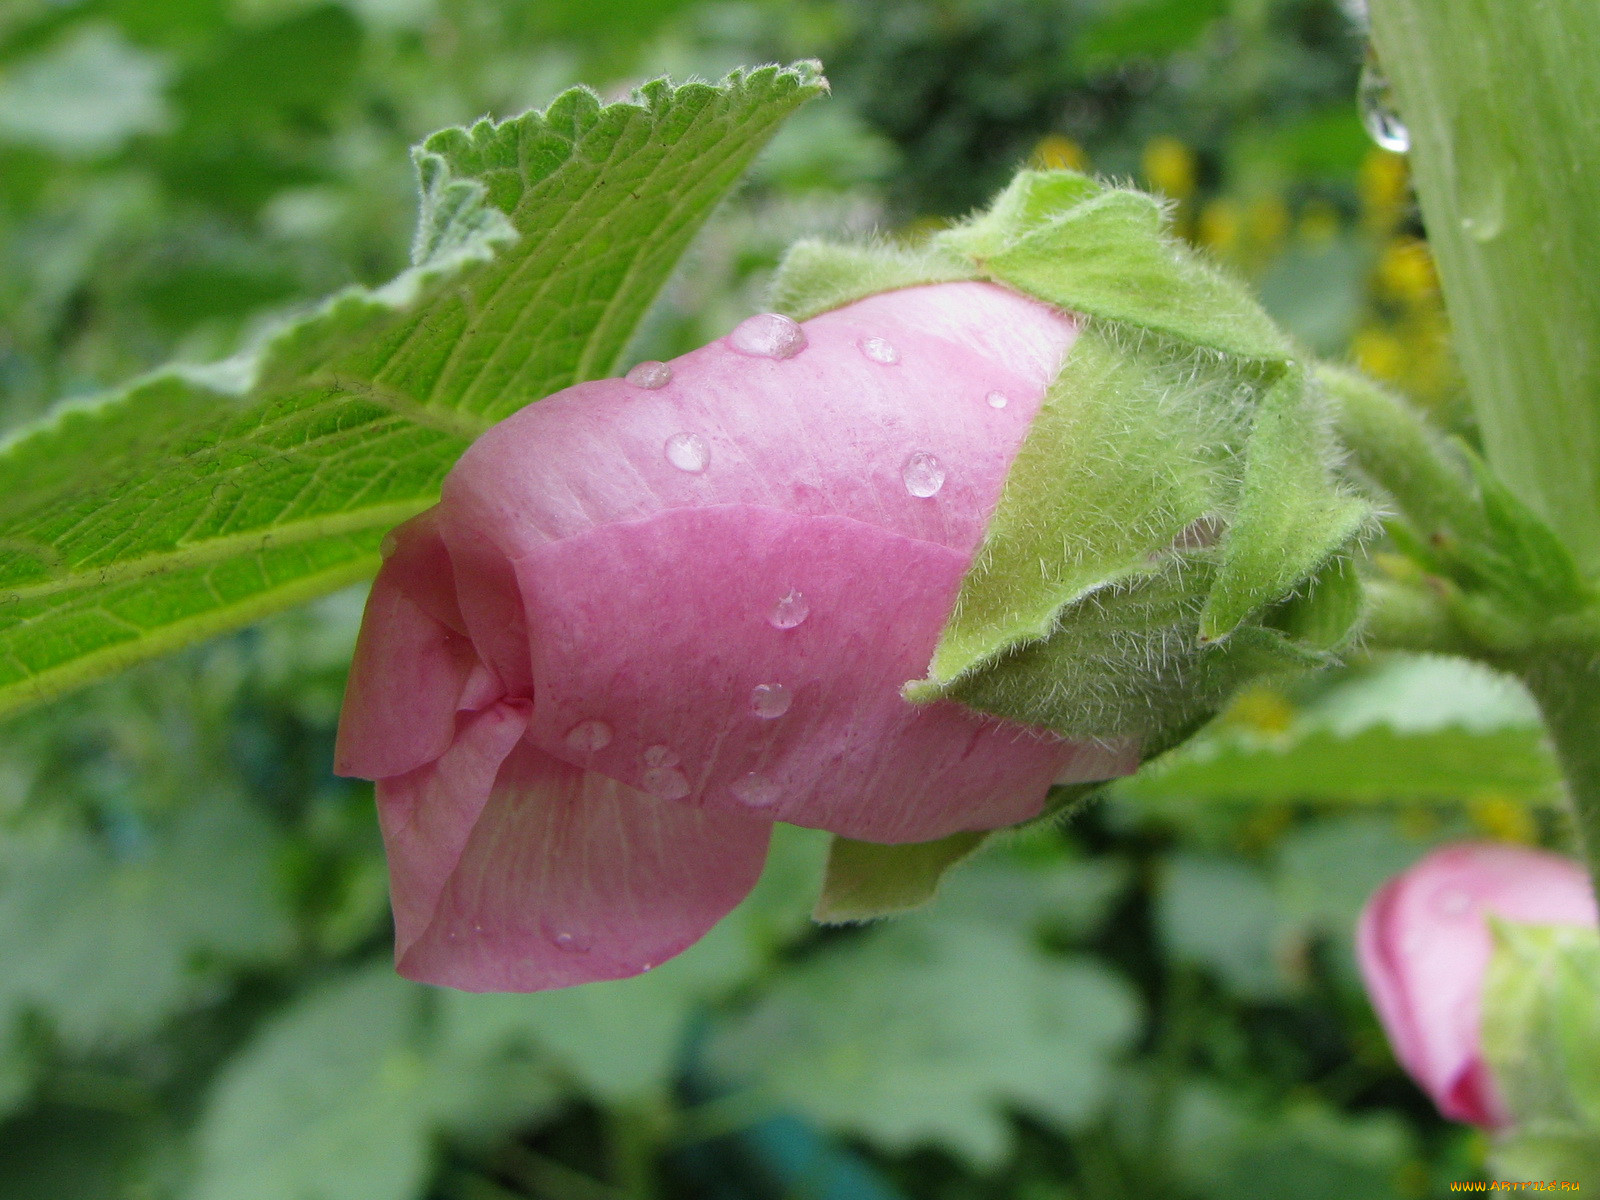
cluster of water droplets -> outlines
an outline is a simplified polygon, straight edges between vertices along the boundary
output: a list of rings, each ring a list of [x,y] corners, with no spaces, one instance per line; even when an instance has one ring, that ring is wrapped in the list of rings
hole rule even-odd
[[[691,789],[686,776],[679,767],[680,757],[666,745],[655,745],[646,749],[643,756],[646,768],[641,779],[644,790],[661,799],[674,800],[688,795]]]
[[[591,719],[578,722],[567,734],[565,739],[569,748],[580,754],[591,754],[603,749],[613,741],[614,732],[610,725],[601,720]]]

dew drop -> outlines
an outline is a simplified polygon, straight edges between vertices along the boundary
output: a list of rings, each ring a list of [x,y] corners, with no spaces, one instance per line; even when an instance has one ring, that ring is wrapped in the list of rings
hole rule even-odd
[[[1395,106],[1392,87],[1373,53],[1369,48],[1358,83],[1357,98],[1362,122],[1374,142],[1383,149],[1400,154],[1408,153],[1410,146],[1410,134]]]
[[[992,390],[987,394],[986,399],[990,407],[997,409],[1005,408],[1008,403],[1008,397],[1002,392],[998,390]]]
[[[573,751],[584,754],[596,752],[609,745],[613,738],[613,729],[603,721],[591,719],[577,723],[566,735],[566,743]]]
[[[879,363],[889,365],[897,364],[900,360],[899,352],[895,346],[887,340],[880,337],[868,337],[860,341],[858,345],[864,355],[868,358]]]
[[[792,694],[788,688],[780,683],[756,685],[751,694],[751,707],[754,714],[761,719],[775,719],[784,715],[789,709],[792,703]]]
[[[651,745],[644,751],[643,759],[647,767],[669,767],[678,765],[681,761],[680,756],[667,745]]]
[[[779,800],[780,792],[778,785],[751,771],[730,785],[730,790],[736,799],[752,808],[769,808]]]
[[[546,926],[547,935],[556,948],[564,952],[574,954],[587,954],[593,949],[593,938],[585,933],[569,929]]]
[[[939,460],[930,453],[919,451],[909,456],[902,467],[902,479],[907,490],[913,497],[926,498],[936,495],[941,489],[945,481],[945,471]]]
[[[648,360],[637,364],[627,371],[624,378],[629,384],[642,389],[655,390],[665,386],[674,378],[670,365],[660,361]]]
[[[379,549],[381,558],[386,560],[393,556],[398,548],[398,539],[392,531],[384,534],[381,540]]]
[[[727,340],[731,349],[746,356],[776,359],[788,359],[800,353],[807,346],[807,338],[802,328],[790,318],[775,313],[763,313],[748,318],[739,324],[728,336]]]
[[[644,790],[660,799],[671,800],[679,799],[689,794],[690,786],[684,773],[676,767],[668,766],[652,767],[644,772],[642,779]]]
[[[802,593],[797,590],[791,590],[776,602],[768,618],[769,623],[777,629],[784,630],[795,628],[804,622],[810,614],[810,606]]]
[[[667,460],[675,467],[686,472],[695,473],[703,471],[709,463],[710,449],[705,439],[698,434],[688,433],[677,433],[668,438],[664,447]]]

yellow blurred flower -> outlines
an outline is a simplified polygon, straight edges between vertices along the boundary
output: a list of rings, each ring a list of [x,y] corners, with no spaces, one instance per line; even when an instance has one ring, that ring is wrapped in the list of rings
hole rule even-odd
[[[1330,242],[1338,235],[1341,222],[1337,211],[1329,202],[1318,200],[1308,202],[1300,218],[1298,232],[1301,239],[1313,245],[1323,246]]]
[[[1148,183],[1154,188],[1172,199],[1183,200],[1193,194],[1196,184],[1196,160],[1192,151],[1177,139],[1167,136],[1153,138],[1146,146],[1142,158],[1143,173]]]
[[[1260,249],[1270,251],[1281,245],[1287,235],[1290,223],[1290,215],[1287,205],[1280,195],[1264,195],[1253,199],[1249,206],[1246,219],[1250,241]]]
[[[1353,340],[1352,351],[1356,362],[1361,369],[1378,378],[1391,381],[1399,381],[1405,373],[1407,354],[1405,345],[1389,330],[1369,326],[1359,331]]]
[[[1471,801],[1469,812],[1473,825],[1489,837],[1502,841],[1532,844],[1537,840],[1537,823],[1528,808],[1506,796],[1494,793],[1486,793]]]
[[[1285,732],[1293,722],[1295,711],[1293,704],[1281,693],[1269,687],[1253,687],[1239,694],[1228,708],[1226,716],[1227,722],[1261,734],[1276,735]]]
[[[1199,242],[1221,254],[1227,254],[1237,246],[1240,239],[1242,223],[1238,205],[1230,199],[1221,198],[1206,204],[1199,217],[1197,236]]]
[[[1359,182],[1363,213],[1368,225],[1383,231],[1393,228],[1403,216],[1408,201],[1409,189],[1409,175],[1405,156],[1375,148],[1367,153],[1361,165]]]
[[[1431,254],[1426,244],[1418,239],[1406,237],[1389,240],[1381,253],[1377,269],[1377,279],[1382,290],[1393,298],[1414,303],[1432,297],[1437,292],[1437,277]]]
[[[1082,147],[1074,140],[1061,134],[1051,133],[1042,138],[1032,153],[1032,165],[1038,169],[1068,169],[1083,172],[1088,171],[1088,158]]]

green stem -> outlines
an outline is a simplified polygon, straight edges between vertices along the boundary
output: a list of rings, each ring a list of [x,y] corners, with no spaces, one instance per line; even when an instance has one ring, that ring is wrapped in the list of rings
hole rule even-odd
[[[1600,318],[1600,144],[1595,134],[1600,99],[1600,31],[1593,0],[1371,0],[1372,36],[1410,135],[1412,172],[1488,460],[1498,477],[1557,532],[1587,576],[1600,574]]]
[[[1577,647],[1565,653],[1550,653],[1520,665],[1518,673],[1539,705],[1563,769],[1576,824],[1595,879],[1596,893],[1600,897],[1600,655],[1594,646]]]

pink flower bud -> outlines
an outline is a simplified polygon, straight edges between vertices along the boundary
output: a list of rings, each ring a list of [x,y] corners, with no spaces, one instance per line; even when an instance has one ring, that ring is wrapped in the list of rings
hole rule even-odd
[[[1358,925],[1357,951],[1366,986],[1399,1060],[1448,1118],[1491,1128],[1503,1126],[1508,1118],[1483,1059],[1480,1038],[1482,992],[1494,945],[1487,917],[1528,924],[1597,924],[1595,903],[1587,874],[1573,861],[1545,852],[1496,843],[1457,843],[1436,850],[1388,882],[1369,902]]]
[[[636,974],[692,944],[745,895],[759,874],[774,820],[881,842],[913,842],[1014,824],[1038,816],[1052,781],[1102,779],[1133,770],[1138,748],[1079,744],[943,702],[919,707],[901,698],[901,685],[923,676],[1018,448],[1076,329],[1059,311],[991,284],[962,282],[882,293],[798,325],[769,313],[670,363],[643,363],[624,378],[582,384],[522,409],[477,440],[446,480],[440,505],[402,527],[372,590],[343,710],[336,769],[374,780],[389,858],[401,973],[472,990],[530,990]],[[483,386],[515,387],[517,364],[486,362]]]

